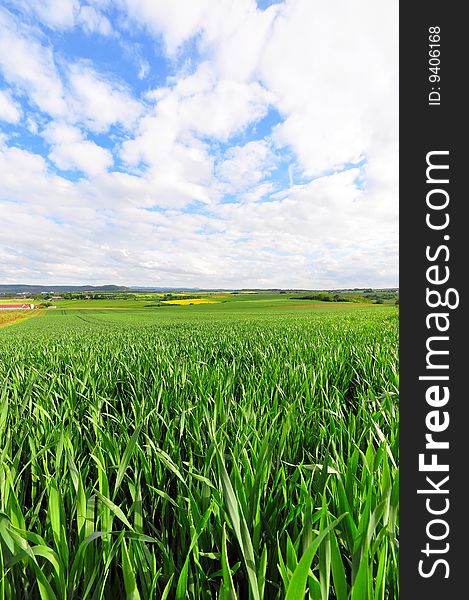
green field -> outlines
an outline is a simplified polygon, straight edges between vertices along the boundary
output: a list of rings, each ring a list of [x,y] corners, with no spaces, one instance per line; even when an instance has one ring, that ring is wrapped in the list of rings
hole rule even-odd
[[[2,397],[0,417],[0,570],[0,598],[69,599],[260,599],[377,600],[398,598],[398,308],[393,306],[307,303],[267,295],[206,305],[147,307],[130,310],[72,310],[68,304],[0,330]]]

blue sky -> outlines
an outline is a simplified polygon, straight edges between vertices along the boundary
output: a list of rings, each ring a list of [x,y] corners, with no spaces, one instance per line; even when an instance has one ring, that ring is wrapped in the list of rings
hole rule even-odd
[[[0,196],[4,218],[0,224],[0,280],[4,283],[80,283],[170,286],[319,288],[397,285],[397,10],[368,1],[330,3],[307,0],[171,0],[3,0],[0,6]]]

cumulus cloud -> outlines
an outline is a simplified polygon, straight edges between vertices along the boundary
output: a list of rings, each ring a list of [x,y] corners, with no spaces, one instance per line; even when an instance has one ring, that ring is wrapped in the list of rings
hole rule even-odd
[[[146,113],[140,120],[134,137],[123,143],[121,150],[121,158],[130,165],[146,164],[147,176],[157,188],[162,187],[160,203],[178,205],[185,199],[185,203],[196,200],[206,203],[214,201],[220,193],[213,178],[214,160],[207,138],[224,141],[257,120],[268,110],[268,92],[256,82],[248,84],[217,80],[209,64],[203,62],[193,74],[178,80],[175,85],[155,90],[147,95],[148,102],[154,102],[154,108]]]
[[[43,23],[49,27],[60,29],[71,29],[74,25],[76,16],[79,10],[80,3],[79,0],[41,0],[41,2],[34,0],[18,0],[17,5],[24,8],[36,17]]]
[[[69,66],[68,73],[68,79],[71,92],[70,103],[76,115],[91,131],[105,131],[113,124],[118,123],[125,127],[130,127],[136,120],[141,113],[142,107],[131,95],[125,86],[118,81],[98,72],[86,61],[82,61]]]
[[[17,103],[12,99],[10,94],[4,90],[0,90],[0,120],[10,123],[14,124],[19,122],[21,117],[21,110]]]
[[[397,142],[397,102],[383,102],[384,98],[395,98],[397,75],[397,11],[393,5],[384,6],[368,0],[359,5],[342,0],[331,6],[309,0],[288,0],[284,3],[271,5],[265,12],[258,9],[254,0],[220,1],[214,6],[204,1],[178,0],[174,2],[123,0],[128,16],[162,37],[169,52],[173,53],[189,39],[198,34],[198,45],[209,53],[212,76],[221,81],[246,83],[256,77],[270,92],[269,101],[273,102],[284,118],[276,131],[276,140],[279,146],[291,146],[306,176],[315,176],[327,170],[359,159],[372,150],[371,145],[377,142],[376,132],[389,131]],[[198,100],[210,108],[221,106],[215,93],[212,102],[202,95],[186,105],[199,119]],[[226,116],[230,109],[222,104]],[[232,86],[227,93],[237,93]],[[216,134],[206,125],[209,134]]]
[[[112,27],[106,16],[99,10],[107,7],[106,3],[101,3],[94,0],[90,0],[85,4],[79,0],[42,0],[39,2],[36,0],[9,0],[13,5],[23,11],[23,14],[31,19],[36,19],[49,28],[62,31],[72,30],[75,26],[79,25],[87,33],[97,33],[105,36],[110,35],[112,31]]]
[[[148,161],[152,162],[152,151],[156,152],[159,145],[169,144],[183,136],[194,134],[204,137],[208,136],[221,140],[226,140],[234,134],[243,130],[247,125],[260,119],[268,111],[269,92],[257,82],[243,83],[225,80],[218,80],[210,64],[204,61],[192,75],[180,78],[175,85],[158,89],[147,94],[148,99],[156,102],[154,111],[140,122],[136,137],[125,144],[123,150],[126,160],[135,162],[143,158]]]
[[[199,0],[195,2],[188,0],[173,0],[169,2],[162,0],[121,0],[128,18],[154,34],[163,36],[167,52],[173,55],[182,43],[196,34],[200,28],[205,16],[214,5],[210,0]]]
[[[247,124],[257,121],[266,114],[268,108],[269,94],[258,82],[242,83],[226,80],[220,80],[213,88],[201,93],[183,98],[179,106],[181,121],[187,127],[202,135],[208,135],[219,139],[226,140],[234,133],[242,131]]]
[[[113,164],[112,154],[107,150],[88,140],[84,139],[83,134],[78,128],[59,123],[50,123],[43,132],[44,139],[50,144],[51,148],[48,158],[63,170],[77,169],[91,176],[95,176],[107,170]]]
[[[42,110],[52,115],[63,115],[67,112],[62,82],[57,72],[52,48],[29,34],[28,30],[12,18],[10,14],[5,11],[0,10],[0,70],[7,82],[16,87]]]
[[[81,7],[77,17],[78,22],[86,33],[90,34],[94,33],[98,33],[105,36],[110,35],[112,31],[112,27],[108,19],[93,7],[88,5],[86,5]]]
[[[21,23],[13,14],[0,9],[0,71],[5,81],[0,92],[0,118],[42,137],[47,151],[16,147],[0,139],[0,197],[7,217],[0,222],[0,277],[5,281],[79,282],[92,280],[102,283],[190,286],[320,287],[395,286],[397,276],[397,8],[371,1],[323,3],[305,0],[284,0],[261,11],[254,0],[173,0],[64,1],[53,15],[54,1],[17,0],[15,7],[38,22]],[[61,55],[54,47],[54,35],[65,35],[77,26],[91,36],[99,35],[100,43],[116,41],[131,65],[135,87],[91,60]],[[143,51],[149,35],[158,58]],[[164,78],[158,72],[164,61],[168,68]]]
[[[134,98],[125,85],[116,78],[105,73],[96,71],[90,61],[80,61],[68,64],[63,75],[59,71],[53,49],[37,32],[21,24],[6,11],[0,11],[0,71],[9,84],[16,87],[23,96],[33,103],[43,112],[53,117],[59,117],[70,122],[80,121],[92,131],[105,131],[112,125],[118,123],[126,128],[134,124],[142,110],[141,104]],[[93,23],[98,27],[105,28],[100,22],[88,20],[90,30],[95,31]],[[87,12],[88,17],[93,13]],[[88,7],[93,12],[93,7]]]
[[[145,79],[150,71],[150,66],[148,62],[144,60],[140,60],[139,63],[138,78],[141,79]]]
[[[5,202],[14,195],[23,197],[23,203],[8,204],[7,219],[0,222],[0,235],[5,253],[15,251],[20,259],[3,263],[1,275],[4,280],[15,280],[18,267],[33,281],[35,267],[39,268],[43,281],[67,281],[88,280],[91,274],[85,275],[86,265],[92,264],[94,281],[115,281],[123,283],[165,285],[240,286],[326,287],[363,285],[363,281],[372,281],[377,285],[396,285],[395,243],[389,235],[389,222],[375,219],[378,209],[356,185],[357,169],[347,170],[286,191],[270,202],[219,205],[206,214],[190,214],[177,207],[162,211],[152,211],[152,186],[140,178],[118,173],[104,174],[93,182],[79,181],[74,183],[53,174],[40,156],[13,148],[4,148],[0,155],[0,175],[4,183],[0,195]],[[44,262],[42,269],[28,258],[28,247],[35,246],[35,260]],[[22,231],[20,238],[13,232]]]
[[[273,169],[275,162],[275,157],[268,143],[264,140],[247,142],[244,146],[235,146],[230,148],[227,152],[227,157],[218,167],[218,175],[230,186],[230,191],[234,192],[239,191],[256,184],[269,175]]]
[[[146,113],[140,121],[135,136],[123,143],[120,156],[129,165],[145,164],[146,179],[151,178],[155,190],[162,189],[159,203],[163,205],[179,205],[197,201],[210,204],[219,198],[223,191],[214,178],[215,155],[210,150],[214,140],[226,141],[235,134],[244,130],[248,124],[256,121],[266,113],[268,106],[268,92],[256,82],[244,83],[217,80],[209,64],[203,62],[193,74],[180,78],[174,85],[155,90],[147,95],[148,102],[154,102],[154,108]]]
[[[271,34],[263,49],[259,67],[261,80],[276,97],[275,104],[285,119],[275,130],[276,141],[280,146],[287,145],[293,149],[305,174],[309,176],[317,175],[328,169],[357,161],[366,154],[370,163],[380,135],[387,131],[386,145],[394,144],[393,152],[397,147],[397,12],[392,5],[383,6],[368,0],[362,3],[358,11],[356,4],[341,0],[335,3],[333,8],[325,4],[303,0],[291,0],[284,5],[273,25]]]

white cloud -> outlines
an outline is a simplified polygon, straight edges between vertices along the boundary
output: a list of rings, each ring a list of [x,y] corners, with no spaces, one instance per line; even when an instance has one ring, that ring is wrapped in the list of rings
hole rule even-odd
[[[269,100],[275,104],[285,119],[276,131],[276,141],[279,146],[290,146],[296,154],[305,176],[314,176],[367,155],[371,162],[374,131],[397,131],[397,102],[384,102],[383,98],[396,98],[397,62],[397,8],[391,4],[385,7],[368,0],[359,5],[342,0],[332,6],[308,0],[289,0],[281,4],[274,4],[264,11],[257,10],[255,0],[221,0],[214,5],[203,2],[180,0],[173,2],[124,0],[128,16],[164,38],[168,52],[173,53],[189,39],[199,33],[198,46],[209,53],[214,87],[228,81],[229,93],[237,95],[232,82],[248,83],[258,77],[270,92]],[[215,136],[221,127],[216,125],[216,106],[223,106],[215,92],[207,98],[207,92],[196,97],[186,104],[188,111],[197,116],[201,130]],[[212,129],[205,121],[213,110],[208,110],[201,116],[199,102],[215,110]]]
[[[212,0],[172,0],[168,2],[164,0],[121,0],[121,4],[125,7],[128,19],[143,26],[153,33],[164,37],[166,49],[169,54],[174,54],[182,43],[197,33],[206,15],[213,6]]]
[[[26,127],[28,131],[34,135],[38,134],[39,127],[38,129],[38,124],[33,118],[29,117],[28,117],[26,121]]]
[[[393,213],[385,215],[372,197],[358,189],[354,181],[359,173],[356,168],[333,175],[319,178],[308,184],[295,187],[275,201],[244,204],[224,204],[217,208],[217,215],[228,223],[230,234],[237,239],[247,241],[239,246],[239,252],[235,252],[234,259],[242,261],[249,250],[257,255],[264,253],[272,265],[270,273],[261,261],[251,266],[254,270],[253,277],[265,277],[269,282],[277,281],[285,287],[313,287],[360,286],[372,281],[376,285],[395,285],[397,278],[397,265],[396,260],[397,242]],[[287,267],[290,257],[294,261]]]
[[[233,134],[241,131],[250,123],[257,121],[265,115],[268,109],[269,93],[255,81],[248,84],[225,80],[220,80],[212,90],[186,98],[181,103],[179,108],[181,119],[185,126],[203,135],[211,136],[225,141]]]
[[[148,95],[148,101],[157,101],[153,110],[140,120],[135,137],[125,142],[122,147],[121,157],[130,164],[137,164],[142,161],[157,171],[172,174],[183,181],[185,177],[189,183],[211,185],[213,157],[209,155],[209,148],[205,140],[209,137],[219,140],[226,140],[235,133],[243,130],[246,126],[262,117],[268,109],[268,93],[256,82],[246,84],[229,81],[217,81],[208,63],[202,63],[193,75],[181,78],[173,87],[161,88]],[[196,199],[201,199],[199,192]]]
[[[144,60],[139,61],[139,65],[138,78],[141,79],[145,79],[149,73],[150,71],[150,66],[148,62]]]
[[[156,138],[154,146],[152,142],[151,132],[158,127],[158,121],[154,120],[145,129],[145,135],[137,141],[137,145],[129,148],[125,147],[123,158],[136,158],[133,152],[138,150],[139,156],[151,165],[141,177],[143,185],[151,189],[151,204],[161,206],[183,207],[193,201],[210,203],[216,198],[210,187],[213,168],[213,161],[203,144],[192,138],[188,137],[182,142],[160,140]]]
[[[9,84],[17,88],[19,92],[43,112],[53,117],[58,117],[71,123],[80,122],[94,131],[105,131],[112,125],[118,123],[127,128],[133,125],[142,111],[142,107],[138,101],[134,99],[125,85],[114,78],[97,71],[90,62],[84,61],[66,65],[64,78],[60,77],[52,47],[46,46],[37,31],[22,25],[8,13],[0,10],[0,71]]]
[[[255,186],[247,191],[242,193],[239,197],[241,201],[248,202],[256,202],[267,196],[271,197],[274,190],[274,184],[270,180]]]
[[[162,0],[120,0],[126,11],[127,18],[145,28],[157,36],[162,36],[167,54],[174,56],[188,40],[199,34],[198,44],[204,52],[209,52],[216,68],[221,78],[238,81],[246,81],[256,68],[259,54],[279,8],[276,4],[264,11],[258,10],[255,0],[219,0],[215,2],[208,0],[173,0],[169,2]]]
[[[104,172],[112,165],[113,161],[111,153],[107,150],[90,141],[83,138],[83,134],[78,128],[58,123],[52,123],[47,126],[43,133],[43,137],[51,146],[51,150],[49,154],[49,159],[55,163],[61,170],[78,169],[90,176],[95,176]]]
[[[174,87],[158,90],[155,96],[158,102],[157,110],[166,117],[171,113],[171,117],[176,118],[179,129],[194,131],[201,135],[209,136],[226,141],[233,134],[242,131],[247,125],[260,119],[266,114],[271,97],[267,90],[255,81],[246,83],[223,79],[219,79],[211,64],[207,62],[202,62],[193,74],[179,79]]]
[[[295,153],[305,176],[315,176],[350,162],[358,161],[365,156],[373,163],[373,152],[380,153],[376,132],[389,131],[392,138],[385,141],[397,150],[397,8],[391,5],[384,7],[368,0],[359,5],[341,0],[333,6],[306,0],[288,0],[260,12],[253,0],[221,0],[208,8],[208,3],[183,0],[176,2],[124,0],[128,15],[164,39],[169,52],[173,53],[190,38],[199,33],[198,46],[209,53],[212,89],[219,92],[203,90],[180,105],[181,119],[186,108],[198,123],[199,130],[208,135],[229,135],[231,123],[223,127],[230,114],[237,115],[246,111],[241,106],[231,111],[223,100],[222,88],[226,85],[227,95],[240,97],[249,90],[249,84],[257,77],[267,88],[268,101],[274,104],[283,116],[283,122],[275,130],[275,140],[278,147],[290,146]],[[195,75],[179,81],[176,87],[183,97],[183,87],[196,78],[202,81],[206,65],[200,65]],[[233,82],[244,82],[241,94],[236,90]],[[217,124],[217,106],[224,115]],[[176,18],[183,12],[183,19]]]
[[[251,141],[242,146],[231,147],[227,153],[227,159],[222,162],[218,167],[218,173],[222,180],[228,183],[231,191],[236,191],[244,189],[258,183],[272,172],[275,162],[275,157],[268,143],[263,140],[258,141]]]
[[[85,175],[76,182],[54,174],[54,168],[42,156],[3,144],[0,150],[0,195],[7,217],[0,222],[2,280],[90,281],[90,271],[96,282],[158,285],[327,287],[397,284],[397,8],[368,0],[358,3],[287,0],[260,11],[253,0],[173,0],[118,0],[88,0],[86,5],[65,1],[55,17],[50,16],[51,1],[32,8],[49,27],[66,30],[72,21],[90,33],[110,35],[104,11],[124,8],[117,26],[136,35],[135,23],[162,40],[175,71],[164,86],[147,92],[144,105],[117,78],[99,72],[91,62],[66,63],[65,56],[55,57],[49,44],[37,29],[28,28],[0,10],[0,69],[16,98],[26,98],[54,120],[43,130],[44,115],[30,115],[26,104],[18,108],[32,133],[39,130],[50,147],[48,158],[60,169],[80,169]],[[103,135],[116,125],[126,137],[123,143],[108,135],[124,163],[123,172],[112,171],[112,153],[94,143],[85,130]],[[265,116],[270,106],[277,109],[282,121],[262,139],[253,141],[248,128]],[[120,40],[144,80],[149,67],[136,37]],[[278,191],[282,183],[275,173],[277,159],[287,152],[290,160],[290,186]],[[238,203],[218,203],[225,193],[236,195]],[[361,168],[346,168],[360,159]]]
[[[56,29],[69,29],[73,27],[75,23],[75,19],[79,9],[80,4],[79,0],[41,0],[40,2],[36,0],[18,0],[17,5],[28,12],[32,13],[43,23],[49,27]]]
[[[6,190],[18,190],[22,188],[15,188],[16,183],[21,183],[27,186],[29,177],[42,173],[46,169],[46,164],[42,156],[14,147],[0,146],[0,172],[2,176],[2,191],[4,194]],[[28,175],[28,178],[24,178],[20,175],[22,171]]]
[[[139,122],[135,137],[122,144],[121,158],[131,166],[144,162],[148,171],[144,177],[151,179],[155,190],[161,190],[160,201],[163,205],[181,206],[181,202],[186,204],[193,200],[209,203],[215,201],[222,191],[217,188],[213,175],[214,156],[210,154],[210,149],[207,138],[225,140],[265,114],[268,106],[268,94],[257,82],[245,83],[217,80],[209,64],[203,62],[194,73],[178,80],[172,87],[160,88],[147,95],[147,100],[157,104]],[[255,144],[250,153],[255,154]],[[261,143],[258,153],[263,149]]]
[[[42,45],[38,40],[31,36],[29,31],[19,24],[5,11],[0,11],[0,69],[5,79],[10,85],[15,86],[42,110],[52,115],[64,115],[66,111],[66,105],[62,83],[57,73],[52,49],[48,46]]]
[[[296,154],[305,174],[313,176],[366,155],[371,163],[376,132],[388,131],[391,137],[385,142],[397,148],[397,9],[391,4],[384,6],[369,0],[362,2],[359,11],[355,3],[339,0],[333,6],[304,0],[289,0],[273,25],[272,32],[262,52],[259,69],[261,79],[276,98],[275,103],[285,120],[277,128],[275,133],[277,144],[290,146]]]
[[[70,103],[74,112],[84,125],[93,131],[105,131],[112,125],[118,123],[125,127],[132,126],[142,111],[142,107],[131,95],[124,85],[98,72],[88,62],[80,62],[69,66],[68,74],[71,97]]]
[[[84,31],[89,34],[94,33],[98,33],[105,36],[112,34],[112,27],[108,19],[101,13],[91,6],[86,5],[81,7],[76,21],[81,25]]]
[[[389,234],[389,217],[384,219],[379,207],[354,184],[358,170],[352,169],[296,187],[274,201],[243,204],[226,204],[211,208],[210,215],[189,214],[175,208],[162,212],[149,210],[158,194],[150,180],[119,173],[105,173],[91,182],[84,180],[74,183],[50,173],[42,157],[14,148],[3,148],[0,152],[1,199],[4,203],[6,217],[0,221],[1,254],[4,258],[0,272],[3,281],[18,281],[18,277],[31,281],[90,281],[132,284],[221,286],[352,287],[370,284],[387,286],[396,285],[395,241]],[[10,198],[22,198],[20,203],[10,203]],[[68,132],[70,143],[74,132]]]
[[[258,10],[255,0],[238,0],[234,2],[226,0],[212,5],[200,25],[203,33],[199,43],[202,50],[208,53],[220,78],[238,81],[248,81],[256,77],[261,53],[270,35],[272,26],[280,10],[280,5],[274,4],[264,11]]]
[[[43,24],[52,29],[63,31],[71,30],[79,24],[87,34],[96,33],[103,35],[109,35],[112,31],[112,27],[108,19],[100,12],[99,8],[106,8],[106,3],[102,3],[91,0],[86,4],[81,3],[80,0],[12,0],[17,8],[21,9],[24,15],[38,19]]]
[[[13,100],[8,92],[4,90],[0,90],[0,120],[10,123],[15,124],[19,122],[21,118],[21,110],[17,103]]]

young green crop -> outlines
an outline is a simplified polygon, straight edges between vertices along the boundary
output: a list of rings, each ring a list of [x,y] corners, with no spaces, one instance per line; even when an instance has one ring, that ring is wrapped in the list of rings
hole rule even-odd
[[[1,331],[0,490],[0,598],[85,599],[152,598],[231,599],[290,598],[372,600],[398,597],[398,435],[397,314],[393,308],[289,314],[266,312],[173,313],[180,308],[151,312],[53,312]]]

